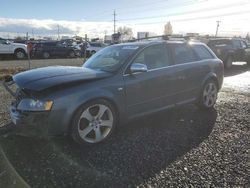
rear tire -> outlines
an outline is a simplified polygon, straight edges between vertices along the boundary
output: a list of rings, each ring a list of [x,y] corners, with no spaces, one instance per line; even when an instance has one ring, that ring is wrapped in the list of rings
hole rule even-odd
[[[45,60],[46,59],[50,58],[50,53],[48,52],[43,52],[42,56]]]
[[[226,69],[230,69],[232,66],[233,60],[232,56],[228,56],[228,57],[224,64]]]
[[[250,68],[250,60],[247,61],[247,66],[249,66]]]
[[[75,55],[74,51],[70,51],[68,55],[70,58],[74,58],[75,56]]]
[[[208,80],[204,85],[200,94],[199,100],[198,102],[198,106],[203,109],[212,109],[214,106],[216,102],[218,93],[218,88],[217,83],[213,80]]]
[[[85,104],[81,106],[77,112],[75,114],[73,118],[71,135],[74,141],[81,145],[95,145],[102,142],[106,141],[111,135],[117,126],[118,118],[117,114],[114,108],[108,101],[102,99],[99,99],[92,101]]]

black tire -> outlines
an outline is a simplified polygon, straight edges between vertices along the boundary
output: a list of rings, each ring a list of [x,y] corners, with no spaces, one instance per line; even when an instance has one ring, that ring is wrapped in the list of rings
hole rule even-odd
[[[50,58],[50,53],[46,51],[44,52],[43,52],[42,56],[45,60],[46,59]]]
[[[250,67],[250,60],[247,61],[247,66]]]
[[[232,66],[233,61],[233,57],[232,56],[228,56],[228,57],[224,63],[224,67],[227,69],[230,69]]]
[[[69,51],[68,56],[68,57],[73,58],[76,56],[74,51]]]
[[[14,51],[16,52],[14,54],[17,59],[24,59],[26,55],[25,51],[22,49],[18,49]]]
[[[211,79],[207,81],[202,88],[198,101],[198,106],[202,109],[212,109],[216,103],[218,92],[218,87],[217,82]],[[212,87],[211,90],[209,90],[207,89],[211,87]]]
[[[81,106],[74,115],[72,122],[71,131],[71,135],[74,141],[81,145],[87,145],[89,146],[104,142],[105,141],[111,136],[117,126],[118,121],[118,117],[115,108],[108,101],[101,99],[97,99],[95,100],[87,103]],[[113,126],[104,128],[106,126],[103,126],[95,124],[95,121],[98,121],[98,119],[92,120],[91,121],[87,120],[84,116],[88,111],[91,116],[92,118],[95,115],[99,116],[97,115],[100,113],[100,109],[99,105],[104,106],[108,108],[108,110],[103,113],[104,114],[100,116],[101,121],[105,121],[103,118],[110,118],[112,113],[112,125]],[[97,129],[99,129],[100,133],[103,134],[101,139],[97,139]],[[82,137],[79,132],[83,132],[82,133]],[[92,112],[89,111],[90,109]],[[98,126],[99,128],[95,127]],[[85,136],[83,136],[84,133]]]

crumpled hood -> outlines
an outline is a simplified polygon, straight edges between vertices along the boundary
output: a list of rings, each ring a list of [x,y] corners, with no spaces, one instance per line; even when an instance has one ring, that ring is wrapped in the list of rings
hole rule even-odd
[[[13,79],[18,86],[23,89],[26,89],[34,91],[42,91],[42,90],[61,85],[90,80],[105,78],[111,76],[112,74],[107,72],[99,71],[94,70],[82,67],[64,66],[49,66],[51,67],[40,68],[27,71],[17,74],[13,77]]]

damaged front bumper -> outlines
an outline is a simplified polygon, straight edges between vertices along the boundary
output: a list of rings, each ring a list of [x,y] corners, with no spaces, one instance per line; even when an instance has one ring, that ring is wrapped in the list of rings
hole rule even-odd
[[[44,137],[48,136],[48,120],[49,112],[38,112],[22,111],[17,109],[18,104],[22,98],[20,89],[17,88],[16,91],[12,91],[14,90],[10,88],[15,84],[11,76],[6,76],[2,84],[8,92],[12,95],[14,99],[11,104],[9,110],[12,123],[15,125],[14,131],[23,135]]]

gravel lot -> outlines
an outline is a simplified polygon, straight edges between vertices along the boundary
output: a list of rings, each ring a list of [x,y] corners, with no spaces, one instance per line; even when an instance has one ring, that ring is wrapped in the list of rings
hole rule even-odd
[[[250,69],[244,65],[238,64],[225,74],[224,86],[219,95],[218,102],[213,111],[201,111],[193,105],[180,107],[130,123],[126,126],[120,128],[108,142],[92,147],[80,147],[67,138],[54,138],[50,140],[45,140],[30,138],[14,134],[4,135],[0,140],[2,146],[7,156],[18,172],[32,187],[65,187],[69,188],[88,187],[202,187],[250,187],[250,100]],[[10,100],[0,86],[0,98],[1,104],[0,109],[1,117],[0,122],[5,123],[9,120],[6,110]]]

